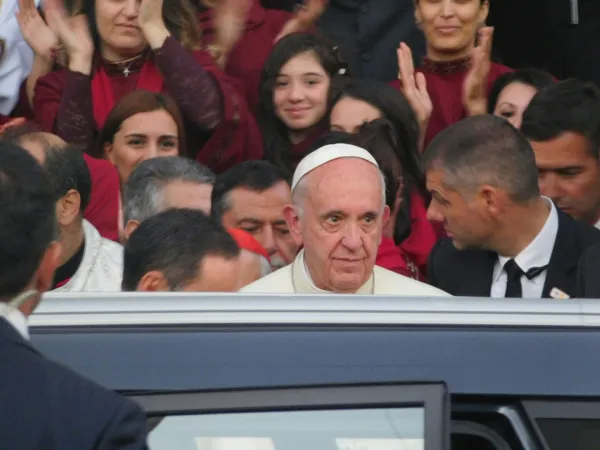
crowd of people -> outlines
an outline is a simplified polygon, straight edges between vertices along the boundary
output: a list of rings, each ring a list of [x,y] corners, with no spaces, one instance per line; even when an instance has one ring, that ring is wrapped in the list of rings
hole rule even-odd
[[[432,297],[452,295],[504,298],[600,298],[600,90],[592,83],[531,67],[512,68],[494,61],[494,28],[487,25],[490,0],[381,0],[376,9],[369,0],[309,0],[289,11],[259,0],[41,0],[0,0],[0,294],[6,319],[24,340],[28,338],[26,322],[45,292],[149,291],[378,294]],[[17,338],[0,320],[0,333]],[[74,448],[92,448],[82,439]]]

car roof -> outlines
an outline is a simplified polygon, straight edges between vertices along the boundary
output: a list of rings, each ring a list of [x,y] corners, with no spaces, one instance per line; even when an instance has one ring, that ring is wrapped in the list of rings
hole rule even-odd
[[[42,352],[110,388],[120,390],[189,390],[344,383],[445,381],[451,394],[476,395],[558,396],[596,397],[600,391],[600,358],[596,357],[600,342],[600,309],[595,301],[577,301],[406,298],[345,296],[300,297],[291,296],[168,294],[150,295],[141,294],[89,295],[60,296],[45,299],[41,308],[31,318],[32,341]]]

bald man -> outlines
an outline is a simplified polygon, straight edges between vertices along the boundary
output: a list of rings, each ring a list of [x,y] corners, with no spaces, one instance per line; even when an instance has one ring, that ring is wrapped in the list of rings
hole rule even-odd
[[[375,160],[366,150],[347,144],[335,144],[323,147],[310,154],[301,161],[295,172],[292,185],[293,205],[287,205],[284,210],[284,216],[295,242],[303,247],[292,264],[243,288],[242,292],[313,294],[333,293],[346,294],[375,294],[413,296],[446,296],[443,291],[374,265],[377,251],[382,238],[383,225],[391,213],[385,202],[385,185],[383,176]]]

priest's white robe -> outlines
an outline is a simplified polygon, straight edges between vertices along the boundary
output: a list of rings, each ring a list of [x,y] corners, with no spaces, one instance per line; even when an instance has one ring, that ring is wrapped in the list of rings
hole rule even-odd
[[[123,247],[119,244],[102,237],[94,226],[85,219],[83,225],[85,240],[83,257],[79,267],[71,279],[65,284],[51,292],[117,292],[121,291],[123,267]]]
[[[304,249],[297,256],[293,263],[278,270],[242,288],[239,292],[252,293],[303,294],[331,294],[331,292],[320,289],[315,286],[305,266],[304,257]],[[364,285],[359,288],[356,294],[361,295],[367,295],[371,294],[380,295],[409,296],[427,296],[431,297],[450,296],[446,292],[424,283],[409,278],[380,267],[375,266],[371,276]]]

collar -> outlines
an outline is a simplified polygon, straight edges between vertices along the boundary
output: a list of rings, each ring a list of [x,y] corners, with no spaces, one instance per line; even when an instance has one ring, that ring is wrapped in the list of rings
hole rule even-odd
[[[4,306],[5,310],[4,313],[0,313],[0,314],[25,340],[29,341],[29,335],[27,318],[19,309],[6,305]]]
[[[83,259],[86,239],[85,238],[85,229],[83,241],[80,247],[74,255],[67,261],[61,266],[57,269],[54,278],[52,290],[63,285],[70,279],[73,277],[79,268]]]
[[[530,268],[547,266],[551,258],[558,231],[558,214],[556,208],[551,200],[546,197],[542,197],[550,207],[550,212],[544,225],[532,242],[514,258],[519,267],[526,273]],[[498,255],[498,262],[494,269],[493,283],[496,283],[501,276],[505,263],[512,258]]]
[[[298,294],[331,294],[331,291],[326,291],[316,287],[306,266],[304,255],[304,248],[298,254],[292,264],[292,283],[294,288],[294,292]],[[365,295],[374,294],[374,287],[375,285],[373,273],[371,275],[365,284],[359,288],[355,294],[361,294]]]
[[[600,229],[600,220],[594,225],[596,227],[594,228]]]
[[[439,75],[449,75],[459,73],[465,73],[472,67],[472,58],[469,56],[450,61],[434,61],[427,57],[424,58],[421,67],[423,71]]]

